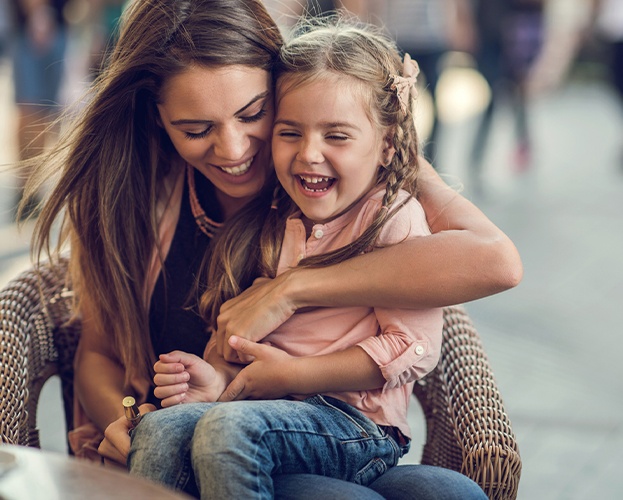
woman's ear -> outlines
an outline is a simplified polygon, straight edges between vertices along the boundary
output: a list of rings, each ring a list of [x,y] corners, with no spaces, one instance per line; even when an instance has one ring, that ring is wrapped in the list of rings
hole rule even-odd
[[[158,105],[156,104],[155,114],[157,127],[158,126],[163,129],[165,128],[163,124],[160,112],[160,109]]]

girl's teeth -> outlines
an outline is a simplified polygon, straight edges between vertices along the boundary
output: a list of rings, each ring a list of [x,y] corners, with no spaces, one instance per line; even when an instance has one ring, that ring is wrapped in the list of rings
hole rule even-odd
[[[229,174],[234,176],[238,176],[242,175],[248,171],[250,167],[253,160],[253,158],[241,165],[231,168],[224,167],[220,167],[223,171]]]
[[[335,179],[330,177],[317,177],[299,176],[301,183],[302,187],[307,191],[314,192],[322,192],[326,191],[330,188],[333,183]]]
[[[301,177],[305,182],[310,184],[314,184],[322,182],[327,182],[331,179],[328,177],[307,177],[301,176]]]

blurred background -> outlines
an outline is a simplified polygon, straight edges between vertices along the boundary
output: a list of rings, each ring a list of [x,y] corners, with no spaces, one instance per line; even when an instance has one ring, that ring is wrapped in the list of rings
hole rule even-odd
[[[417,112],[422,151],[447,181],[471,200],[514,240],[522,256],[525,270],[524,280],[516,289],[466,305],[482,337],[519,443],[523,464],[519,499],[621,499],[623,488],[623,370],[619,356],[623,349],[623,20],[623,0],[343,0],[339,2],[266,0],[267,6],[285,32],[304,11],[319,15],[336,7],[346,8],[363,20],[383,26],[403,50],[419,62],[422,72]],[[57,129],[38,135],[56,114],[79,99],[100,66],[109,43],[114,43],[115,23],[124,5],[122,0],[50,0],[46,18],[15,17],[15,5],[24,0],[0,0],[0,287],[30,265],[28,249],[32,220],[17,230],[14,207],[20,196],[24,173],[13,166],[17,160],[35,154],[53,142]],[[65,452],[58,383],[52,380],[46,388],[39,411],[45,449]],[[416,439],[404,463],[418,462],[421,442]],[[416,435],[424,423],[417,407],[411,410]]]

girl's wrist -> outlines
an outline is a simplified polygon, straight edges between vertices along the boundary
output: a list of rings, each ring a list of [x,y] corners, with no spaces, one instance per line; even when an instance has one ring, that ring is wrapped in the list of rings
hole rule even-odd
[[[286,384],[284,391],[285,394],[307,394],[309,390],[309,384],[310,374],[306,371],[307,367],[307,362],[306,357],[293,357],[289,360],[290,366],[287,372],[288,374]]]

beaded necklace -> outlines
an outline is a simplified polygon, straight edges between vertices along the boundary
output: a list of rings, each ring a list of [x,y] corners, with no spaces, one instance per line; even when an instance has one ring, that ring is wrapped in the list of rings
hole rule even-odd
[[[195,184],[194,167],[187,164],[187,179],[188,181],[191,209],[196,222],[201,231],[210,238],[212,238],[224,224],[216,222],[209,218],[201,206],[196,191]]]

